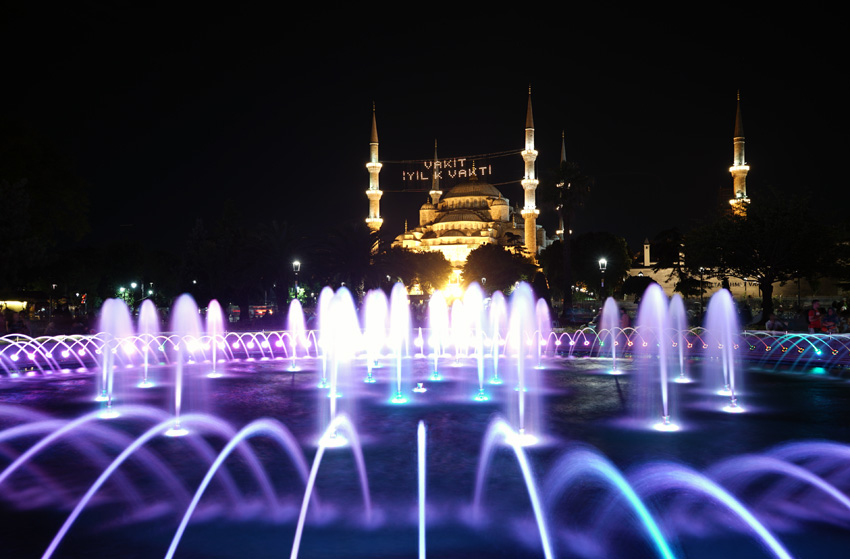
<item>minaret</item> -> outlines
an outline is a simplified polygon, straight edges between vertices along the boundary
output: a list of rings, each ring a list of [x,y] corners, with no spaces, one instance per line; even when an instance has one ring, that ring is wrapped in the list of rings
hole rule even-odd
[[[435,138],[434,149],[434,161],[432,183],[432,187],[429,193],[431,199],[431,203],[436,206],[438,204],[443,193],[440,189],[439,172],[437,165],[438,161],[437,150],[437,141]]]
[[[535,191],[539,182],[536,178],[535,163],[538,153],[534,148],[534,129],[531,99],[531,89],[529,85],[529,92],[525,133],[525,149],[521,152],[525,165],[524,177],[521,182],[524,192],[524,204],[521,214],[525,221],[525,246],[535,263],[537,258],[537,230],[536,221],[539,211],[536,207]]]
[[[366,220],[367,225],[371,230],[376,231],[380,229],[383,221],[380,215],[380,200],[383,192],[379,189],[379,175],[382,165],[379,161],[379,146],[376,122],[375,107],[373,102],[373,111],[372,128],[370,146],[370,161],[365,165],[370,175],[369,189],[366,192],[369,202],[369,214]]]
[[[556,235],[560,237],[563,242],[566,242],[566,236],[564,235],[565,231],[564,223],[562,214],[558,210],[559,220],[559,227],[556,231]],[[564,132],[562,130],[562,140],[560,164],[562,169],[567,160],[566,157],[566,153]],[[557,188],[563,188],[565,182],[561,181],[561,182],[557,184]],[[560,206],[555,209],[560,210]]]
[[[730,168],[730,172],[733,178],[733,186],[734,198],[729,201],[732,207],[732,211],[737,215],[746,216],[747,208],[750,200],[747,196],[746,185],[746,179],[749,169],[745,157],[745,143],[741,112],[740,95],[738,91],[736,117],[734,134],[733,139],[733,164]]]

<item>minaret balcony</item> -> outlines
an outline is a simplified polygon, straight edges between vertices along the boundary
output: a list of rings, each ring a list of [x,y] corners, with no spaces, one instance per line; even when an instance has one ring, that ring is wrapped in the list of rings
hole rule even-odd
[[[529,162],[534,162],[538,155],[538,151],[533,149],[526,149],[521,152],[522,158],[523,156],[524,161]]]
[[[366,164],[366,166],[367,170],[371,173],[376,172],[380,172],[382,165],[380,162],[370,162]]]
[[[743,172],[748,172],[750,168],[748,165],[744,164],[745,165],[734,165],[729,168],[730,173]]]

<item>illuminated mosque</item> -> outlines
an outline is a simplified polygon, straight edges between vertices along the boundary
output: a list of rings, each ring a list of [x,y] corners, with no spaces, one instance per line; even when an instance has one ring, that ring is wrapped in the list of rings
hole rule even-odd
[[[474,161],[459,159],[440,160],[435,152],[433,161],[424,162],[424,168],[430,171],[431,187],[428,200],[419,208],[419,225],[396,237],[391,246],[417,251],[441,252],[455,269],[461,267],[471,251],[485,244],[495,244],[508,247],[518,247],[536,260],[539,251],[552,242],[542,227],[537,225],[536,189],[538,185],[535,166],[538,153],[534,147],[534,128],[530,90],[526,118],[524,149],[520,152],[524,161],[524,174],[521,182],[524,193],[524,204],[521,209],[513,207],[497,188],[483,179],[487,168],[477,169]],[[369,189],[366,193],[369,200],[369,214],[366,222],[372,230],[379,230],[383,221],[380,212],[381,191],[379,187],[379,175],[382,165],[378,157],[378,138],[375,114],[373,109],[372,133],[370,144],[370,161],[366,165],[370,175]],[[441,188],[440,178],[444,173],[447,177],[463,179],[445,192]]]

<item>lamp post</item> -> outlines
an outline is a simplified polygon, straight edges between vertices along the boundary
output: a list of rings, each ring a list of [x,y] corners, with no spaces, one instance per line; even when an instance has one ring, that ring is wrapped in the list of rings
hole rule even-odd
[[[601,258],[598,262],[599,267],[601,275],[600,290],[600,300],[604,298],[604,274],[607,267],[607,261],[605,258]]]
[[[295,298],[298,299],[298,275],[300,271],[301,265],[300,260],[295,260],[292,262],[292,266],[295,277]]]
[[[700,274],[700,316],[702,316],[704,310],[703,295],[704,291],[703,286],[703,282],[704,268],[700,266],[699,270]]]

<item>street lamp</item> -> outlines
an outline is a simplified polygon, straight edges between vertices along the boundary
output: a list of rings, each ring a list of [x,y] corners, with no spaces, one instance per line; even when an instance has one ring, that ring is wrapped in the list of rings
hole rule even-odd
[[[298,273],[300,272],[301,264],[299,260],[293,260],[292,265],[293,271],[295,275],[295,297],[298,298]]]
[[[704,268],[700,266],[699,270],[700,274],[700,314],[702,317],[703,311],[704,313],[703,294],[704,291],[703,286],[703,280]]]
[[[607,261],[605,258],[601,258],[598,262],[599,267],[601,274],[600,295],[600,299],[604,297],[604,274],[607,267]]]

